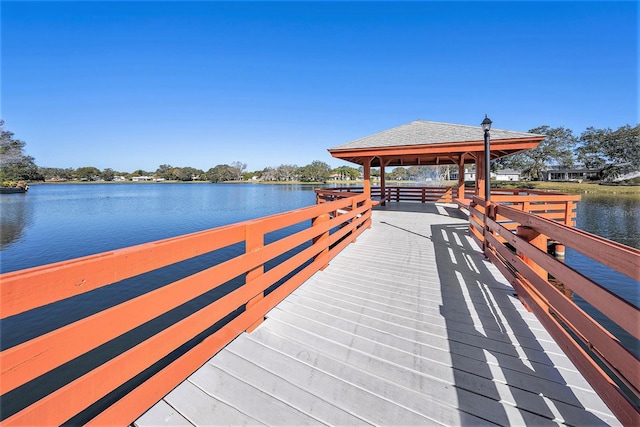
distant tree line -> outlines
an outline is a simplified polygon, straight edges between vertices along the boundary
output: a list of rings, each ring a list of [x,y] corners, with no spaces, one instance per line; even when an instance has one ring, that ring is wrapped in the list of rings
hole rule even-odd
[[[4,130],[4,122],[0,118],[0,181],[4,186],[17,181],[59,180],[102,181],[133,180],[145,178],[158,180],[223,182],[249,180],[268,182],[298,181],[303,182],[326,182],[330,179],[345,180],[355,180],[362,176],[362,168],[343,166],[333,169],[327,163],[316,160],[305,166],[286,164],[255,171],[247,171],[247,164],[237,161],[230,164],[219,164],[206,171],[191,167],[178,167],[163,163],[154,171],[136,170],[130,173],[107,168],[102,170],[92,166],[73,168],[40,167],[35,164],[34,158],[25,154],[24,150],[26,143],[14,138],[14,133]],[[520,171],[524,179],[542,180],[543,173],[551,167],[570,169],[577,166],[599,171],[599,179],[613,179],[625,169],[640,170],[640,126],[625,125],[615,130],[589,127],[577,137],[570,129],[562,127],[552,128],[545,125],[530,130],[529,132],[546,135],[546,139],[536,148],[511,155],[492,162],[491,169],[496,170],[509,168]],[[451,172],[457,172],[457,167],[434,167],[413,166],[395,168],[386,174],[387,179],[420,181],[430,179],[448,179]],[[379,168],[375,168],[370,172],[373,177],[380,176]]]
[[[360,174],[357,169],[344,166],[333,170],[326,162],[314,161],[310,164],[302,167],[284,164],[276,167],[270,167],[255,171],[247,171],[247,164],[238,161],[230,164],[220,164],[205,171],[191,167],[179,167],[166,164],[162,164],[154,171],[137,170],[131,173],[117,171],[108,168],[101,171],[95,167],[89,166],[76,169],[66,168],[68,169],[44,167],[39,168],[42,179],[54,181],[76,180],[85,181],[99,181],[132,180],[139,178],[147,178],[155,180],[186,181],[208,181],[213,183],[248,180],[274,182],[292,181],[313,182],[327,182],[333,175],[343,179],[357,179]]]

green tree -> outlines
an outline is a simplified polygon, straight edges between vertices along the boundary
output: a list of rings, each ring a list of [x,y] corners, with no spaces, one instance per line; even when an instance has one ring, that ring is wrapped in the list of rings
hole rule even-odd
[[[141,169],[138,169],[131,173],[131,176],[137,177],[138,176],[148,176],[153,175],[149,172]]]
[[[296,179],[297,177],[298,166],[292,165],[283,164],[275,168],[275,179],[278,181],[291,181]]]
[[[105,168],[102,172],[101,174],[101,178],[106,181],[113,181],[113,180],[115,176],[115,172],[113,169],[109,168]]]
[[[34,161],[34,157],[28,156],[24,153],[25,142],[14,138],[14,133],[4,129],[4,121],[0,119],[0,182],[27,180],[40,180],[44,179]]]
[[[242,180],[247,181],[251,180],[254,176],[258,176],[258,173],[256,172],[244,172],[242,178]]]
[[[174,179],[173,172],[172,174],[174,167],[168,164],[161,164],[157,169],[155,173],[158,178],[161,178],[166,180],[170,180]]]
[[[204,179],[205,175],[204,171],[191,167],[184,167],[179,169],[179,173],[177,176],[178,179],[182,181],[190,181]]]
[[[218,165],[208,170],[205,175],[207,180],[215,183],[228,181],[232,180],[234,176],[231,170],[231,166],[225,164],[221,164],[223,165]]]
[[[71,168],[62,169],[64,168],[39,167],[40,174],[41,174],[45,180],[69,180],[73,178],[74,172],[75,171]]]
[[[578,140],[573,134],[571,130],[563,127],[552,128],[549,126],[545,125],[530,130],[529,132],[539,134],[546,135],[546,139],[541,142],[536,148],[504,157],[493,162],[491,166],[492,170],[510,168],[516,170],[520,170],[524,176],[535,180],[539,180],[543,178],[543,174],[551,164],[562,168],[569,168],[573,166],[574,162],[573,152]]]
[[[394,180],[407,180],[409,175],[407,169],[404,167],[395,167],[388,175],[389,179]]]
[[[359,178],[360,172],[355,168],[347,166],[341,166],[331,171],[331,174],[338,174],[340,180],[355,180]]]
[[[633,127],[629,125],[625,125],[612,132],[607,132],[603,146],[603,152],[610,162],[616,164],[630,163],[635,169],[640,168],[640,124]]]
[[[610,129],[597,129],[589,126],[580,136],[579,145],[576,151],[578,161],[582,162],[586,167],[593,169],[600,169],[600,179],[614,179],[625,169],[638,170],[640,166],[640,124],[633,127],[626,125],[614,131]]]
[[[95,167],[91,166],[87,166],[85,167],[81,167],[75,170],[75,177],[79,180],[93,181],[100,177],[101,173],[99,169]]]
[[[602,142],[604,141],[607,131],[601,129],[597,129],[593,127],[589,127],[579,136],[579,145],[576,151],[576,159],[587,168],[592,169],[602,169],[606,164],[606,160],[603,152],[602,151]]]
[[[407,168],[408,179],[417,181],[424,180],[429,176],[432,175],[432,169],[427,166],[411,166]]]
[[[315,160],[310,164],[299,168],[298,172],[301,181],[306,182],[325,182],[329,179],[331,168],[327,163],[321,161]]]

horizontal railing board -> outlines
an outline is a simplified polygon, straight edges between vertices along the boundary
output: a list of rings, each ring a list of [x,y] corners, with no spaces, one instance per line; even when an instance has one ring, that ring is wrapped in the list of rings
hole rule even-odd
[[[515,209],[504,206],[496,206],[497,213],[516,221],[525,226],[533,228],[552,239],[560,242],[593,259],[597,260],[605,265],[634,279],[640,281],[640,250],[629,247],[575,228],[555,223],[536,216],[529,215]]]
[[[0,296],[1,306],[0,315],[4,318],[89,291],[115,282],[234,244],[244,240],[244,231],[233,225],[217,229],[140,245],[76,259],[4,274],[0,275]],[[189,244],[183,245],[186,240]]]

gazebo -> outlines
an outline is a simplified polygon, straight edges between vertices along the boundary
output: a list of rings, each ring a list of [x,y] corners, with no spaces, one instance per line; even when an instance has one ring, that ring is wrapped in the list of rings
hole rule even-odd
[[[406,124],[396,127],[328,149],[333,157],[364,166],[364,192],[371,195],[370,176],[371,167],[380,167],[380,184],[383,195],[385,188],[385,167],[390,166],[439,165],[455,164],[459,167],[457,194],[458,199],[463,199],[465,190],[464,177],[464,164],[476,163],[476,195],[485,199],[485,159],[484,130],[479,126],[473,126],[417,120]],[[491,129],[490,159],[495,159],[524,150],[535,148],[545,137],[545,135],[497,129]]]

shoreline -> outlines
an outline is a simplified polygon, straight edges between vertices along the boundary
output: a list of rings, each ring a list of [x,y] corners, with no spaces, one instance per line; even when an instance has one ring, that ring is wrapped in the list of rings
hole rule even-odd
[[[519,181],[515,182],[493,181],[492,184],[497,188],[522,188],[554,191],[573,194],[623,194],[636,196],[640,198],[640,185],[610,185],[600,184],[596,182],[592,183],[536,181]],[[30,182],[29,185],[59,185],[78,184],[83,185],[106,184],[112,185],[121,184],[125,185],[142,184],[146,185],[155,184],[213,184],[208,181],[113,181],[73,181]],[[318,185],[327,186],[336,184],[343,185],[363,185],[363,179],[353,181],[334,181],[325,183],[319,182],[284,181],[272,181],[268,182],[254,181],[231,181],[221,182],[216,184],[251,184],[274,185]],[[430,186],[428,182],[398,181],[387,181],[387,186],[417,184]],[[451,186],[458,183],[450,180],[446,185],[431,185],[434,186]],[[371,185],[379,185],[379,181],[374,180]],[[474,188],[468,184],[467,188]]]

